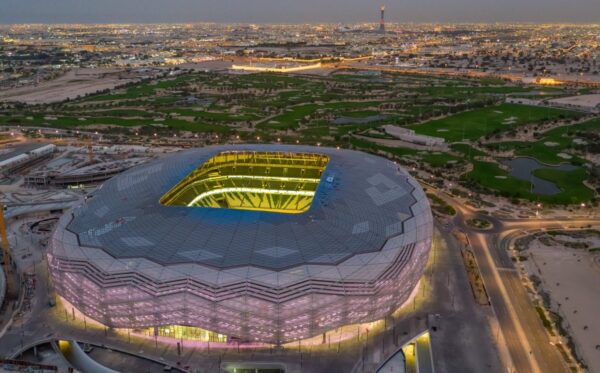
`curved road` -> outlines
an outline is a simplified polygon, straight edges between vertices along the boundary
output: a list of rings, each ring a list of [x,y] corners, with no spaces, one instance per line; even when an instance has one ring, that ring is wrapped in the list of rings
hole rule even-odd
[[[465,233],[476,259],[495,314],[499,324],[512,361],[512,366],[506,367],[509,372],[518,372],[561,373],[570,371],[558,350],[553,346],[547,333],[508,253],[509,244],[518,237],[544,229],[560,229],[576,227],[587,228],[589,226],[600,227],[600,217],[547,219],[532,218],[528,219],[501,219],[478,212],[461,201],[429,185],[429,189],[456,209],[457,213],[450,223],[450,227],[459,229]],[[485,230],[476,229],[467,224],[467,220],[474,218],[486,219],[492,223],[492,228]]]
[[[429,185],[430,190],[455,208],[458,213],[447,226],[448,232],[458,228],[465,232],[476,259],[497,320],[511,360],[506,371],[524,373],[534,372],[552,373],[569,371],[557,349],[550,344],[550,339],[540,320],[507,250],[512,240],[518,236],[542,229],[580,227],[591,225],[600,227],[600,217],[547,219],[500,219],[483,214],[468,206],[461,200],[450,196]],[[39,243],[30,235],[30,240],[22,240],[15,249],[20,253],[32,252],[33,269],[38,279],[33,303],[31,308],[2,339],[3,346],[12,352],[20,351],[24,342],[35,337],[50,338],[57,332],[53,330],[51,317],[41,311],[47,307],[46,300],[50,291],[47,282],[42,280],[48,278],[43,250],[39,247]],[[468,219],[483,218],[492,222],[492,227],[487,230],[476,229],[466,224]],[[157,348],[151,340],[148,345],[140,346],[138,350],[153,351]],[[83,340],[75,326],[68,335],[74,339]],[[169,352],[169,360],[177,361],[178,357]],[[109,336],[107,343],[119,344]],[[19,228],[12,223],[10,227],[13,231]]]

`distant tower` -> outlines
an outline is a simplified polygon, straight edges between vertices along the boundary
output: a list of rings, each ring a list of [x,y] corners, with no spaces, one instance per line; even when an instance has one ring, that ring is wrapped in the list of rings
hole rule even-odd
[[[380,8],[381,15],[380,20],[380,24],[378,32],[381,33],[385,33],[385,20],[384,15],[385,11],[385,7],[383,4]]]

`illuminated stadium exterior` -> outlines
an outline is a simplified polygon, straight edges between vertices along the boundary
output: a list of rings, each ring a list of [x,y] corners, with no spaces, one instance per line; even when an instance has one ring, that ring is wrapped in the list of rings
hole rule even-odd
[[[93,196],[62,217],[50,241],[49,262],[57,293],[86,315],[110,327],[139,329],[182,325],[196,327],[243,340],[280,344],[317,335],[344,325],[381,319],[402,305],[414,290],[426,264],[432,241],[432,217],[426,196],[416,181],[394,163],[382,158],[355,151],[316,147],[275,145],[234,145],[202,148],[180,152],[132,169],[106,182]]]

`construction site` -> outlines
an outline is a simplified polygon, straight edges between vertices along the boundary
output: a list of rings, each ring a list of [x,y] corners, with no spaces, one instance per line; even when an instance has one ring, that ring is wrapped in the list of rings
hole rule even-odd
[[[55,222],[54,216],[59,216],[76,202],[86,197],[88,190],[117,174],[153,158],[146,148],[141,146],[121,146],[102,143],[87,136],[63,138],[59,141],[46,139],[36,141],[14,132],[0,132],[3,144],[0,154],[0,204],[2,211],[0,229],[3,250],[2,255],[3,270],[8,276],[0,276],[0,301],[6,297],[5,307],[14,301],[20,283],[27,282],[27,279],[11,275],[17,273],[15,264],[6,251],[10,243],[13,247],[18,244],[17,239],[19,232],[7,229],[4,219],[23,218],[31,220],[29,227],[32,235],[48,233]],[[22,260],[32,255],[24,252]],[[3,317],[8,317],[10,313],[2,312]]]

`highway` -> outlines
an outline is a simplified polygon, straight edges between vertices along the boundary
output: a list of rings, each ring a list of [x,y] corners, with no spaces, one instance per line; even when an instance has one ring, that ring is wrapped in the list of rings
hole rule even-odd
[[[315,373],[337,371],[349,372],[355,366],[359,367],[358,372],[373,372],[385,358],[396,351],[398,346],[427,328],[428,315],[440,315],[438,330],[433,334],[432,341],[435,368],[439,373],[466,372],[482,372],[499,373],[503,372],[501,361],[497,358],[495,342],[487,321],[491,314],[489,307],[481,307],[473,299],[458,247],[449,230],[441,228],[439,245],[434,245],[430,256],[431,260],[420,291],[416,292],[412,305],[404,308],[400,317],[389,319],[386,332],[374,334],[357,342],[346,343],[336,349],[312,352],[304,346],[300,349],[241,351],[230,349],[212,351],[205,346],[184,342],[184,353],[180,357],[174,344],[126,335],[117,331],[101,328],[71,315],[75,312],[67,305],[61,304],[49,308],[48,301],[50,292],[45,249],[40,243],[42,235],[31,232],[30,225],[38,219],[34,217],[10,222],[8,230],[19,238],[14,247],[15,259],[31,272],[36,273],[37,283],[30,308],[15,320],[11,327],[0,336],[1,351],[8,357],[15,357],[22,350],[41,342],[53,339],[76,340],[86,343],[101,344],[113,350],[151,358],[173,365],[180,361],[185,365],[201,367],[200,372],[216,372],[221,361],[260,360],[285,362],[289,372],[308,372]],[[137,359],[131,358],[130,364],[140,364]],[[141,371],[134,369],[126,369],[122,371]]]
[[[524,285],[508,253],[509,246],[514,239],[544,229],[565,229],[577,227],[600,226],[600,217],[585,217],[553,219],[500,219],[478,212],[463,202],[435,188],[428,186],[430,190],[455,208],[457,212],[450,225],[465,233],[476,259],[493,309],[512,360],[511,365],[506,367],[509,372],[524,372],[557,373],[570,371],[556,347],[551,344],[550,337],[543,325]],[[485,230],[480,230],[469,226],[466,221],[474,218],[486,219],[492,223],[492,228]]]
[[[512,261],[508,249],[515,238],[544,229],[557,228],[561,229],[594,226],[600,227],[600,217],[562,217],[558,219],[503,219],[483,214],[468,206],[465,202],[428,185],[428,189],[454,207],[457,212],[442,233],[448,239],[452,230],[459,230],[465,233],[476,260],[488,294],[493,312],[501,331],[501,340],[496,336],[497,341],[506,347],[509,357],[503,360],[506,372],[549,373],[570,371],[546,331]],[[56,316],[48,310],[47,302],[48,286],[47,281],[38,281],[30,311],[17,319],[12,328],[1,337],[3,346],[11,353],[15,353],[32,340],[62,336],[85,341],[97,340],[124,351],[141,352],[145,355],[164,357],[168,361],[193,361],[200,364],[217,364],[215,356],[206,355],[204,350],[186,349],[185,357],[179,357],[174,349],[159,350],[153,341],[141,340],[132,345],[110,331],[83,328],[65,314],[65,324],[57,324]],[[440,302],[423,309],[419,308],[415,315],[442,313],[449,322],[444,327],[453,332],[466,331],[471,335],[484,334],[488,321],[474,319],[466,299],[471,297],[467,279],[452,278],[444,272],[443,276],[434,280],[451,287],[439,287],[448,299],[445,306]],[[21,263],[21,255],[31,253],[24,268],[30,267],[40,280],[48,278],[45,256],[37,238],[33,236],[20,221],[9,226],[11,232],[21,231],[19,237],[26,237],[14,248]],[[448,250],[448,259],[443,259],[442,252],[438,253],[438,267],[443,260],[448,260],[443,268],[447,271],[454,267],[454,262],[449,261],[451,251],[455,255],[456,268],[462,269],[459,249]],[[468,225],[467,221],[474,218],[486,219],[492,223],[491,229],[477,229]],[[471,354],[483,356],[488,349],[480,339],[474,339],[481,348],[479,352],[474,346],[466,344]],[[495,363],[492,358],[487,357],[480,362],[471,362],[465,366],[481,368],[484,364]],[[392,338],[382,338],[388,352],[393,350]],[[454,295],[458,297],[458,303],[466,310],[455,311]],[[283,360],[296,358],[290,355],[278,357]],[[401,321],[409,327],[413,319]],[[490,355],[494,355],[495,347],[489,346]],[[353,350],[346,352],[359,356],[359,352]],[[410,330],[404,326],[397,330]],[[443,339],[445,347],[449,339]],[[443,360],[441,351],[437,356]],[[316,360],[313,368],[320,364]],[[498,371],[490,368],[486,371]],[[472,307],[479,307],[473,302]],[[448,367],[455,367],[446,362]]]

